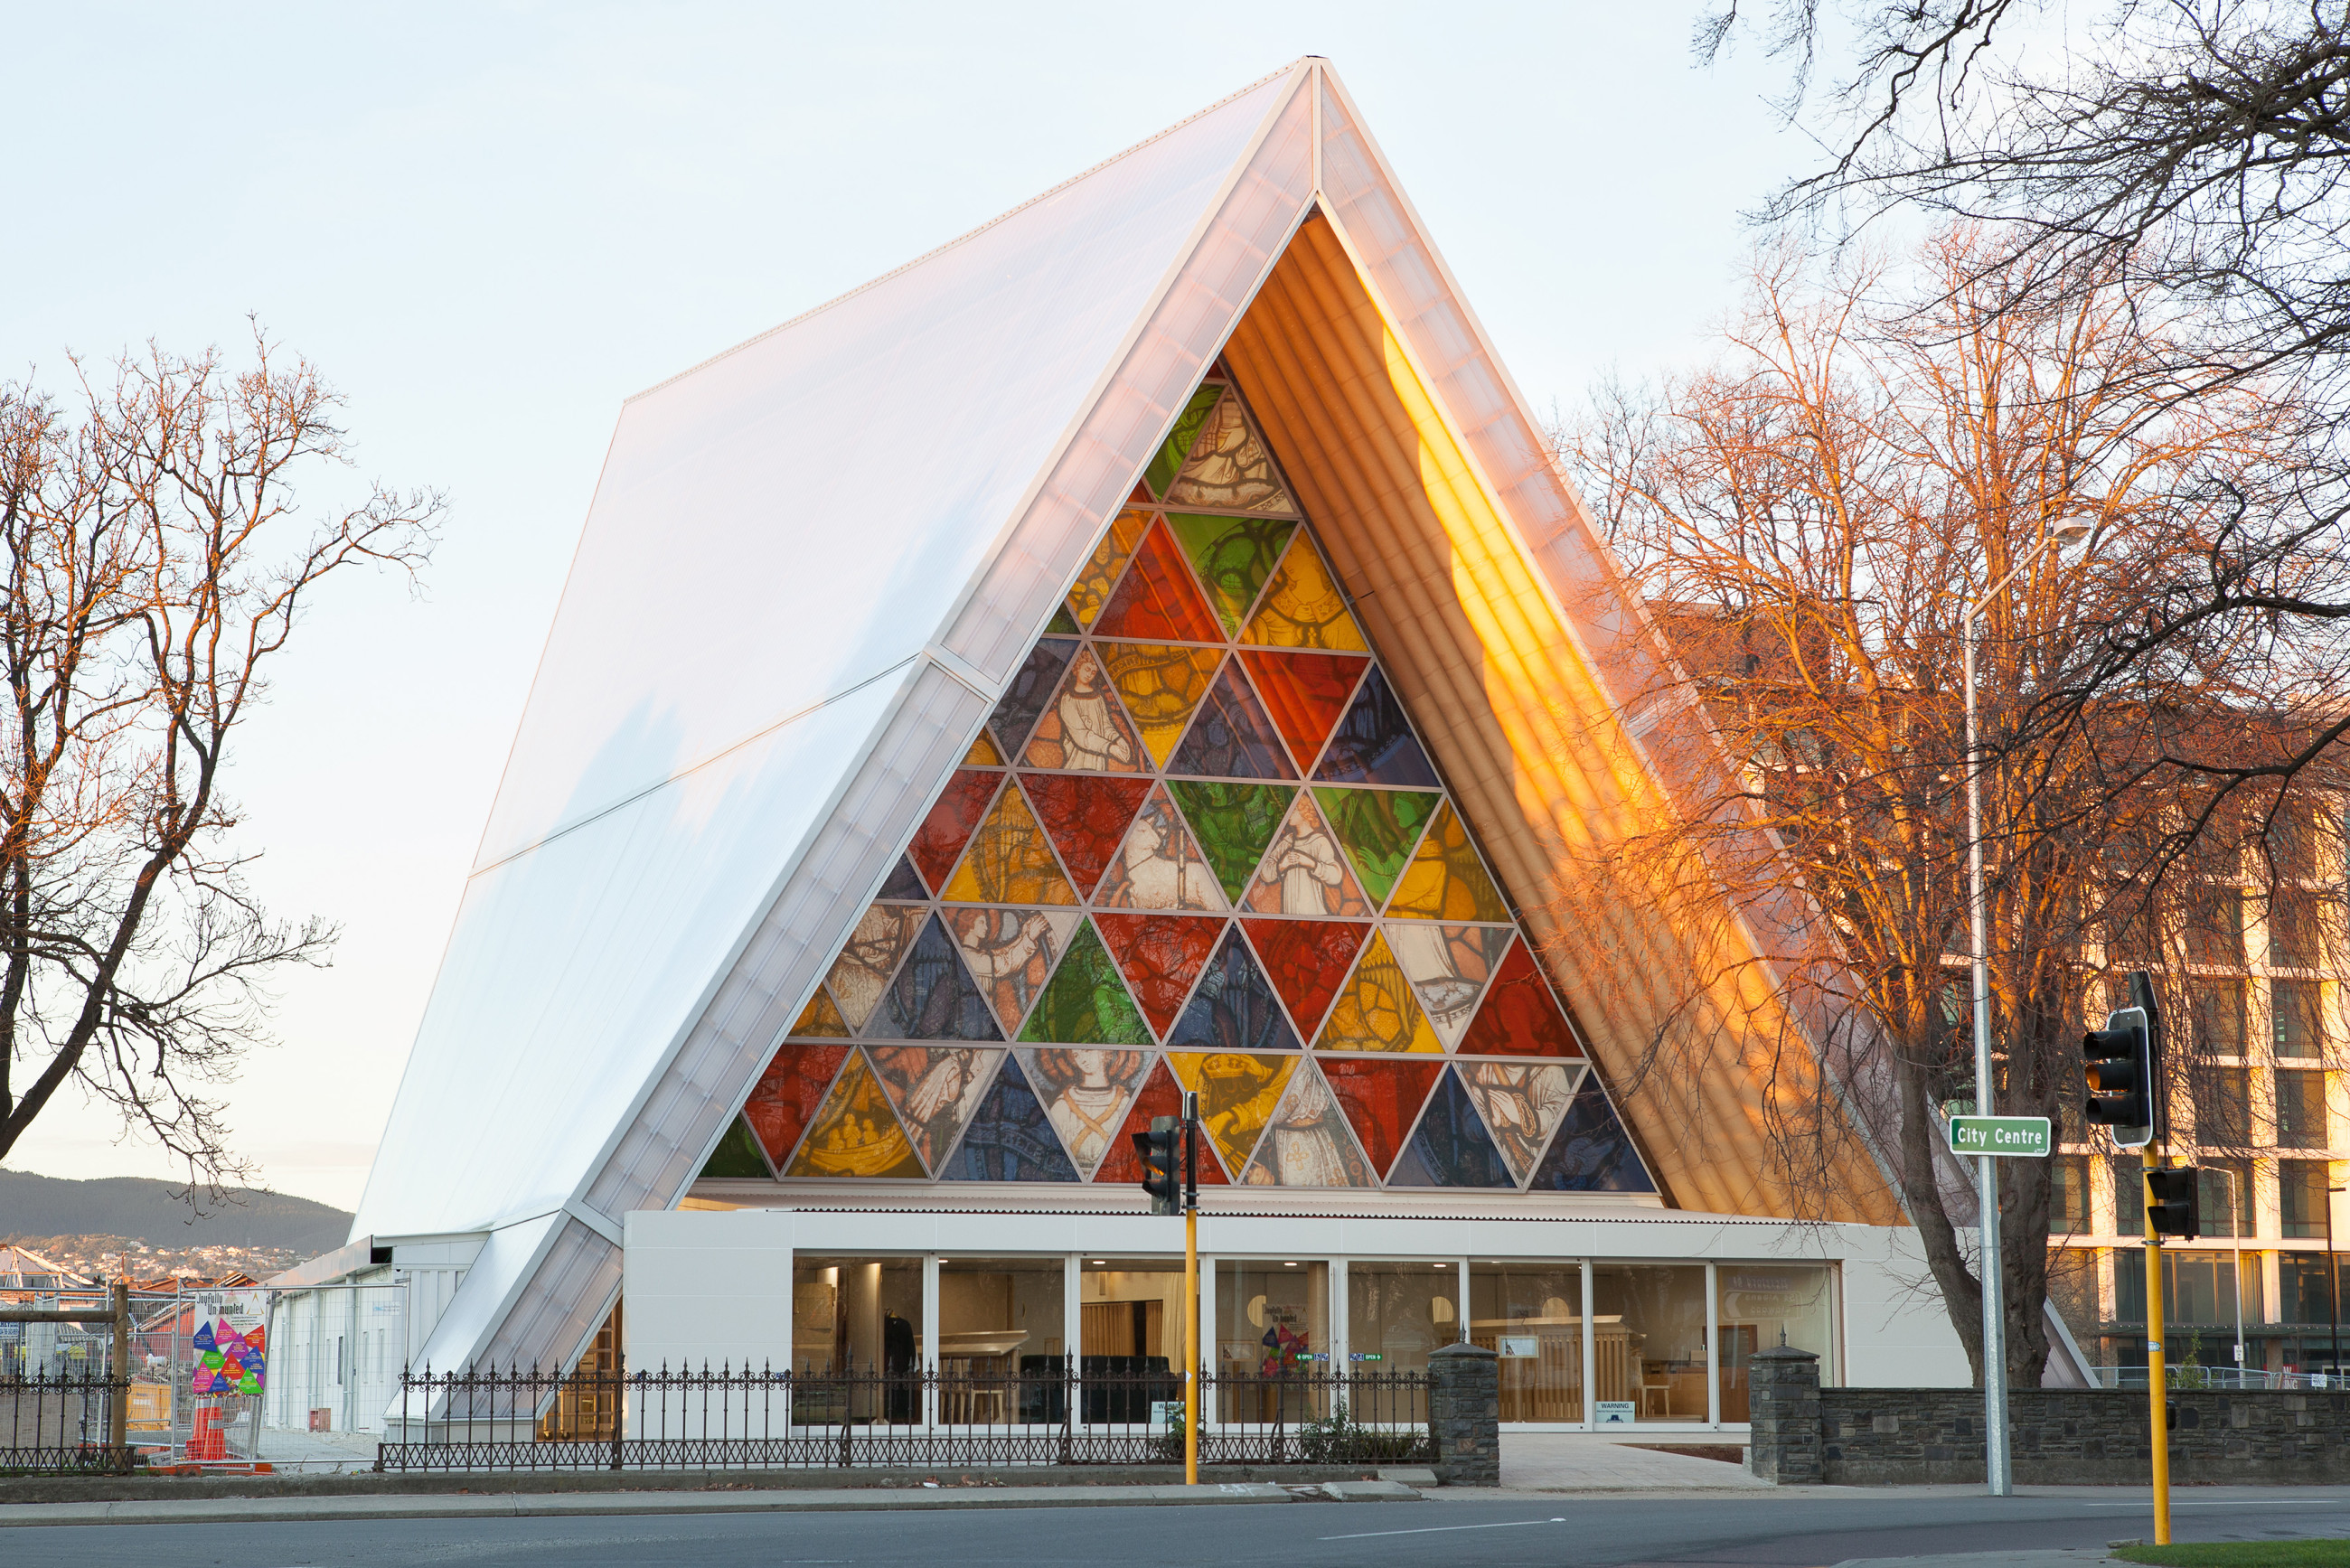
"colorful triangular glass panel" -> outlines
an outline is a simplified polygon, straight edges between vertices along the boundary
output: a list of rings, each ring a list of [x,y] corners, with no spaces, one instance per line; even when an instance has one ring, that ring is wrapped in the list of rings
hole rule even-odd
[[[1125,566],[1148,527],[1150,519],[1147,514],[1128,510],[1118,514],[1107,527],[1069,593],[1065,603],[1080,628],[1090,628],[1109,598]]]
[[[1170,1046],[1204,1051],[1276,1052],[1300,1050],[1298,1039],[1270,983],[1237,927],[1229,928],[1166,1041]]]
[[[1241,655],[1274,722],[1285,740],[1300,771],[1310,770],[1369,661],[1359,656],[1302,650],[1243,649]]]
[[[873,1069],[926,1165],[936,1170],[994,1080],[1003,1055],[1002,1050],[907,1045],[877,1045],[867,1048]]]
[[[1334,1058],[1320,1063],[1329,1085],[1377,1171],[1384,1174],[1396,1158],[1444,1064],[1439,1061],[1377,1061],[1359,1058]]]
[[[989,767],[1004,765],[1003,756],[988,732],[983,728],[974,738],[962,761],[962,765],[968,767]]]
[[[1219,1052],[1215,1053],[1170,1053],[1167,1061],[1180,1085],[1200,1096],[1200,1118],[1228,1171],[1244,1171],[1265,1127],[1278,1106],[1290,1077],[1304,1057]]]
[[[1162,493],[1169,505],[1199,506],[1263,513],[1294,513],[1297,508],[1281,485],[1270,452],[1250,426],[1236,395],[1220,400],[1200,430],[1178,479]]]
[[[1436,794],[1316,787],[1314,794],[1372,902],[1383,904],[1442,797]]]
[[[841,1017],[852,1032],[860,1030],[874,1011],[888,982],[921,927],[925,913],[923,909],[876,904],[860,918],[824,981],[837,1005]]]
[[[752,1131],[739,1115],[730,1125],[695,1179],[772,1179],[772,1172]]]
[[[1481,859],[1456,809],[1449,800],[1440,806],[1388,902],[1386,911],[1389,919],[1504,923],[1511,919],[1510,912]]]
[[[853,1033],[828,992],[820,984],[787,1033],[792,1038],[849,1038]]]
[[[1310,540],[1300,535],[1274,575],[1263,603],[1241,636],[1242,642],[1264,646],[1368,653],[1368,645],[1336,583]]]
[[[935,1039],[992,1041],[1003,1038],[987,1002],[964,966],[943,921],[932,914],[860,1032],[867,1038],[913,1040]]]
[[[1587,1075],[1565,1116],[1529,1186],[1532,1190],[1592,1191],[1651,1193],[1657,1190],[1632,1143],[1605,1096],[1596,1075]]]
[[[1152,525],[1135,552],[1128,570],[1094,629],[1098,636],[1121,639],[1192,642],[1223,641],[1222,628],[1192,579],[1179,550],[1162,524]]]
[[[1128,913],[1098,909],[1092,919],[1155,1033],[1163,1035],[1169,1031],[1223,928],[1222,917],[1165,913]]]
[[[1248,909],[1269,914],[1310,915],[1367,919],[1375,913],[1310,794],[1300,791],[1262,858],[1241,902]]]
[[[1408,787],[1432,787],[1440,784],[1437,774],[1416,738],[1381,669],[1374,664],[1333,734],[1314,777],[1320,783],[1372,784]]]
[[[1262,518],[1243,518],[1170,514],[1167,521],[1205,589],[1228,635],[1239,632],[1297,525],[1293,522]]]
[[[1090,892],[1114,857],[1152,785],[1150,778],[1078,774],[1025,774],[1021,779],[1036,815],[1060,853],[1064,867],[1081,894]]]
[[[1383,933],[1375,933],[1367,944],[1352,975],[1338,994],[1315,1046],[1322,1051],[1441,1054],[1443,1046],[1414,995],[1411,985],[1389,949]]]
[[[941,1179],[955,1180],[1077,1181],[1077,1171],[1061,1144],[1051,1121],[1014,1054],[1009,1054],[967,1127],[961,1142],[940,1172]]]
[[[1367,922],[1253,919],[1242,921],[1269,978],[1288,1010],[1300,1037],[1312,1039],[1371,927]]]
[[[1239,899],[1282,823],[1295,791],[1288,785],[1175,779],[1167,787],[1183,813],[1228,901]]]
[[[1093,1179],[1104,1183],[1141,1180],[1141,1161],[1131,1142],[1135,1134],[1148,1131],[1157,1116],[1180,1116],[1181,1092],[1163,1059],[1152,1067]],[[1228,1180],[1211,1139],[1197,1164],[1196,1176],[1200,1185],[1224,1185]]]
[[[1458,1064],[1462,1082],[1509,1167],[1514,1181],[1523,1182],[1532,1171],[1573,1099],[1575,1082],[1584,1069],[1557,1064],[1476,1062]]]
[[[945,919],[965,961],[1007,1036],[1015,1034],[1083,917],[1076,910],[961,909],[946,910]]]
[[[1181,736],[1188,722],[1209,691],[1222,654],[1221,649],[1145,643],[1103,643],[1097,649],[1112,681],[1138,729],[1154,766],[1163,767]]]
[[[785,1168],[808,1123],[815,1116],[842,1061],[852,1053],[848,1045],[785,1045],[777,1051],[749,1096],[743,1112],[744,1118],[779,1170]]]
[[[1411,983],[1419,1002],[1446,1049],[1457,1047],[1513,936],[1508,929],[1399,921],[1385,927],[1382,934]]]
[[[1049,842],[1016,782],[1003,789],[985,820],[974,833],[962,862],[946,886],[941,897],[951,903],[1073,904],[1078,901],[1052,852]]]
[[[1153,1039],[1097,932],[1089,922],[1079,929],[1018,1037],[1024,1044],[1115,1044],[1149,1046]]]
[[[1244,1185],[1332,1188],[1368,1188],[1378,1180],[1315,1064],[1309,1059],[1296,1067],[1242,1179]]]
[[[1202,429],[1222,395],[1222,387],[1202,386],[1194,391],[1183,410],[1177,417],[1167,439],[1146,470],[1145,480],[1152,494],[1163,494],[1179,475]]]
[[[1046,635],[1058,635],[1076,636],[1080,634],[1082,629],[1077,624],[1067,605],[1065,603],[1056,607],[1048,621],[1045,630]]]
[[[1248,681],[1238,661],[1226,662],[1168,769],[1170,774],[1285,780],[1300,776],[1288,759],[1286,749]]]
[[[1031,768],[1128,774],[1148,771],[1149,760],[1095,652],[1087,649],[1073,660],[1055,696],[1038,720],[1032,739],[1022,756],[1022,765]]]
[[[1096,908],[1222,911],[1227,906],[1218,884],[1163,785],[1151,791],[1118,853],[1093,895]]]
[[[997,773],[964,769],[955,773],[915,834],[908,852],[929,887],[939,887],[944,882],[978,825],[983,818],[1003,775]]]
[[[1513,946],[1502,964],[1459,1048],[1463,1054],[1578,1058],[1584,1054],[1523,939]]]
[[[905,1178],[917,1179],[927,1174],[917,1152],[868,1064],[860,1054],[852,1056],[837,1079],[785,1174],[794,1177]]]
[[[880,899],[897,901],[928,901],[929,895],[910,859],[902,854],[878,896]]]
[[[1082,1179],[1089,1179],[1110,1150],[1128,1107],[1155,1060],[1153,1052],[1041,1047],[1018,1049],[1027,1079]]]
[[[1062,674],[1080,647],[1076,641],[1060,638],[1041,638],[1004,691],[988,722],[988,729],[1001,753],[1007,757],[1019,754],[1037,718],[1058,684]]]
[[[1390,1186],[1474,1188],[1513,1188],[1516,1182],[1453,1068],[1449,1066],[1425,1106],[1419,1123],[1388,1177]]]

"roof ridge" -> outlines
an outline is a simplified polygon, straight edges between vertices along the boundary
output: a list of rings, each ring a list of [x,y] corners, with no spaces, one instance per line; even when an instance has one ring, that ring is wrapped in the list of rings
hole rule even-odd
[[[1284,76],[1322,57],[1305,55],[1073,176],[896,267],[718,352],[623,399],[624,407],[875,288],[973,239],[1032,207],[1049,199]]]

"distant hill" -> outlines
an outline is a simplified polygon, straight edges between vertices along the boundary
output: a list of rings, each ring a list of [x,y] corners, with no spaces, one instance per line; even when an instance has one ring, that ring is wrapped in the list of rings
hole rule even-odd
[[[259,1189],[230,1189],[198,1212],[168,1182],[130,1177],[74,1181],[0,1168],[0,1239],[86,1235],[116,1236],[148,1241],[161,1249],[216,1245],[286,1249],[306,1257],[341,1246],[348,1239],[352,1214],[316,1201]]]

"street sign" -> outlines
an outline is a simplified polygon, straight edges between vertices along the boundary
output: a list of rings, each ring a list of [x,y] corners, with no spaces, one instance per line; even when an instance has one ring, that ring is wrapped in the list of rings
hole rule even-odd
[[[1951,1117],[1948,1125],[1950,1147],[1957,1155],[2045,1158],[2052,1152],[2052,1126],[2048,1117],[1960,1116]]]

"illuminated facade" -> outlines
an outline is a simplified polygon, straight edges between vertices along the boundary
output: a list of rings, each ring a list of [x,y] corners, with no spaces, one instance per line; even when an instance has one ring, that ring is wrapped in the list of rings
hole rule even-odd
[[[1770,1088],[1731,1057],[1688,1096],[1616,1098],[1611,1081],[1658,1032],[1770,1010],[1750,964],[1692,1004],[1690,925],[1667,905],[1577,893],[1558,868],[1670,798],[1674,772],[1712,753],[1691,714],[1622,711],[1609,691],[1648,690],[1659,649],[1329,68],[1305,59],[931,254],[629,401],[354,1234],[396,1264],[403,1244],[478,1249],[424,1351],[433,1362],[576,1357],[623,1303],[627,1356],[827,1361],[1167,1355],[1176,1341],[1180,1223],[1146,1215],[1128,1135],[1197,1090],[1206,1124],[1203,1341],[1219,1359],[1367,1357],[1400,1368],[1459,1336],[1502,1349],[1512,1421],[1742,1421],[1744,1354],[1786,1334],[1849,1382],[1962,1380],[1965,1366],[1873,1166],[1823,1203],[1778,1188],[1764,1153]]]

